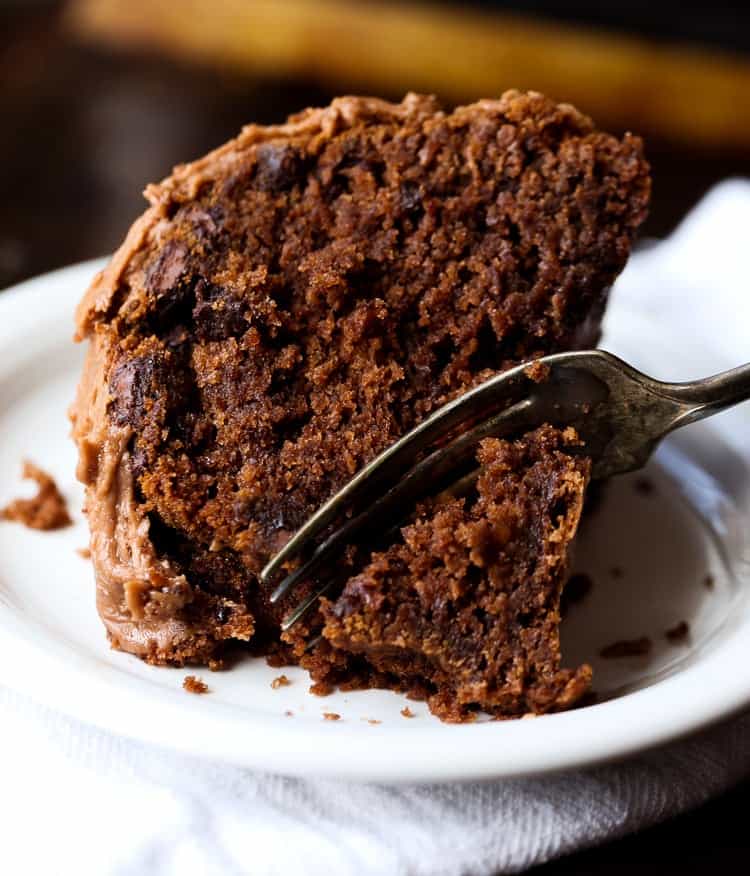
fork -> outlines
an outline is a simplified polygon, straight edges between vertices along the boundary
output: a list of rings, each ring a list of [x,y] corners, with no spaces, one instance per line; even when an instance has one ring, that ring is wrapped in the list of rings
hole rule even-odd
[[[418,499],[455,484],[471,482],[477,472],[466,471],[478,443],[486,437],[510,437],[547,423],[560,427],[573,426],[582,442],[580,452],[592,460],[592,478],[604,478],[641,468],[664,436],[678,428],[712,415],[750,398],[750,363],[701,380],[681,383],[660,382],[644,374],[610,353],[597,350],[550,355],[509,369],[451,400],[373,459],[323,505],[304,524],[261,571],[261,582],[268,584],[300,557],[302,564],[288,572],[269,597],[273,604],[290,594],[302,581],[313,580],[318,583],[287,615],[280,626],[288,631],[335,582],[320,581],[322,568],[365,532],[371,533],[402,519]]]

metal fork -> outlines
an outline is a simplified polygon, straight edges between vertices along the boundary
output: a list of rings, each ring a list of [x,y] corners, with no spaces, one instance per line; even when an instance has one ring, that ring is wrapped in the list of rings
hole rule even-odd
[[[306,579],[319,582],[281,623],[285,630],[298,621],[333,582],[320,580],[322,567],[365,532],[373,533],[393,525],[408,514],[415,501],[465,477],[478,442],[487,437],[511,437],[545,424],[573,427],[582,441],[581,453],[592,459],[592,478],[604,478],[642,467],[662,438],[671,431],[714,414],[750,398],[750,363],[705,379],[682,383],[661,382],[645,375],[613,355],[599,350],[551,355],[507,370],[447,403],[366,465],[340,490],[320,507],[261,571],[261,581],[268,583],[300,556],[304,561],[281,581],[269,597],[275,603]]]

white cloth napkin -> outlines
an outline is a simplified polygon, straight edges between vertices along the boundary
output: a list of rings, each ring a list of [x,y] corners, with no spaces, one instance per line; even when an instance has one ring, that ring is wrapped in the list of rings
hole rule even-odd
[[[617,837],[693,807],[750,773],[750,715],[742,716],[693,738],[616,765],[548,777],[473,784],[391,787],[283,778],[205,761],[126,740],[80,723],[0,687],[0,860],[5,873],[141,876],[308,874],[372,876],[459,876],[517,872],[570,851]],[[638,295],[656,317],[695,307],[707,332],[750,312],[746,267],[750,213],[750,185],[735,180],[714,188],[669,240],[637,254],[618,283],[615,296]],[[737,362],[747,357],[747,347],[724,351]]]

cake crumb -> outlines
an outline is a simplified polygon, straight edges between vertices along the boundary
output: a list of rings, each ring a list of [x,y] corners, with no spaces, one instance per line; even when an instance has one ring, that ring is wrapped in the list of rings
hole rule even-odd
[[[621,579],[624,575],[624,570],[619,566],[613,566],[610,570],[611,577],[617,580]]]
[[[634,486],[637,493],[644,496],[649,496],[655,493],[656,489],[652,480],[646,477],[640,477],[636,479]]]
[[[341,719],[341,715],[337,713],[333,712],[324,712],[323,715],[324,720],[329,721],[337,721]]]
[[[285,710],[284,715],[287,717],[292,717],[294,714],[295,713],[291,710]]]
[[[369,718],[363,718],[362,720],[367,722],[368,724],[373,725],[378,725],[382,723],[381,720]]]
[[[411,718],[415,717],[415,713],[413,713],[411,709],[407,706],[400,710],[400,714],[405,718]]]
[[[531,363],[525,367],[523,372],[526,377],[536,383],[540,383],[544,382],[549,378],[550,372],[550,366],[537,360]]]
[[[34,480],[39,488],[36,495],[30,499],[18,498],[0,510],[0,520],[18,522],[29,528],[42,531],[49,531],[63,528],[73,524],[65,500],[52,477],[27,459],[23,463],[22,475],[24,479]]]
[[[670,642],[675,644],[684,642],[689,637],[690,631],[689,625],[686,621],[682,620],[673,627],[665,631],[665,638]]]
[[[715,580],[713,575],[707,574],[703,580],[703,584],[705,588],[709,590],[713,590],[715,586]]]
[[[76,552],[82,559],[87,560],[91,558],[91,550],[87,547],[80,547],[76,548]]]
[[[278,689],[282,687],[288,686],[292,683],[286,675],[282,674],[272,680],[270,686],[274,689]]]
[[[182,685],[183,689],[188,692],[194,694],[205,694],[209,692],[209,686],[200,678],[193,675],[187,675],[183,680]]]
[[[639,638],[628,640],[618,640],[603,648],[598,652],[602,658],[609,659],[636,656],[642,656],[647,654],[651,651],[652,645],[652,640],[648,637],[644,636]]]

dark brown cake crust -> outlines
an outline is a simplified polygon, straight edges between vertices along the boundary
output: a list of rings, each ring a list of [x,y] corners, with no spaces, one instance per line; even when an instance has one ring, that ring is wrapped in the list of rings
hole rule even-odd
[[[535,94],[511,93],[445,114],[432,98],[408,95],[400,105],[367,98],[344,98],[273,128],[247,127],[237,139],[146,191],[152,206],[134,226],[108,268],[96,279],[78,309],[79,334],[92,342],[74,413],[74,433],[80,449],[79,475],[86,485],[99,609],[114,644],[154,662],[201,663],[217,657],[226,641],[250,640],[266,651],[278,637],[277,620],[256,580],[260,567],[321,502],[370,459],[439,405],[503,367],[536,355],[595,344],[608,288],[621,268],[646,210],[650,182],[639,139],[602,134],[578,111]]]

